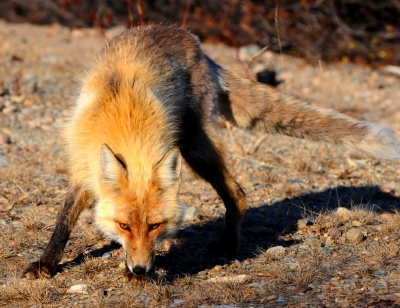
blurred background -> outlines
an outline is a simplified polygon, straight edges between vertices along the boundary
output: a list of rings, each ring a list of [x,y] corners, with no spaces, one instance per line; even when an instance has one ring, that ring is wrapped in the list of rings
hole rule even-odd
[[[242,0],[31,0],[0,0],[0,19],[12,22],[27,22],[37,24],[47,24],[56,23],[73,28],[95,27],[101,30],[117,25],[135,26],[140,24],[161,23],[175,24],[188,27],[205,42],[219,42],[236,47],[255,44],[262,48],[266,46],[270,50],[302,57],[314,63],[320,60],[363,63],[378,66],[385,64],[400,64],[400,0]]]

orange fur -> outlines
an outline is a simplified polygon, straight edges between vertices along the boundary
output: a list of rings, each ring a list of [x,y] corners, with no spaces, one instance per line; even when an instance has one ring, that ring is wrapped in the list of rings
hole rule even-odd
[[[92,68],[84,79],[77,103],[63,131],[63,136],[71,177],[71,187],[63,210],[51,239],[39,261],[31,264],[23,273],[23,277],[34,278],[53,275],[71,231],[81,211],[94,200],[96,223],[103,232],[123,245],[128,270],[140,276],[151,268],[157,243],[166,236],[171,235],[180,225],[182,214],[178,199],[182,156],[193,170],[212,185],[223,201],[226,209],[225,223],[220,242],[210,246],[215,252],[234,256],[238,248],[240,223],[246,209],[245,194],[226,167],[223,143],[218,133],[218,114],[240,127],[255,127],[273,133],[324,141],[359,149],[377,157],[400,158],[398,145],[390,130],[380,125],[355,120],[333,111],[311,106],[268,87],[248,80],[238,74],[220,67],[203,53],[197,39],[185,30],[172,27],[150,26],[129,30],[112,40],[103,50]]]

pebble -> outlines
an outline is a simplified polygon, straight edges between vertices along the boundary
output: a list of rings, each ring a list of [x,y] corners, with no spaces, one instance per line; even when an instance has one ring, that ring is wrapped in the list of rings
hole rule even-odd
[[[184,214],[183,221],[187,221],[192,220],[198,217],[199,216],[199,212],[197,208],[196,207],[189,204],[185,202],[183,202],[184,210]]]
[[[73,285],[65,292],[68,294],[88,294],[87,291],[87,285],[85,284],[75,284],[77,285]]]
[[[0,167],[8,167],[10,164],[7,159],[3,156],[0,155]]]
[[[352,214],[352,212],[346,208],[342,207],[338,207],[336,211],[336,215],[339,217],[343,220],[349,220],[351,218]]]
[[[243,46],[239,48],[239,57],[242,61],[244,60],[248,60],[255,54],[261,50],[261,49],[258,45],[254,44],[250,44],[252,45]]]
[[[7,135],[3,133],[0,133],[0,145],[6,144],[10,144],[12,143],[10,137]]]
[[[5,226],[10,225],[10,222],[9,221],[4,219],[0,219],[0,225],[4,225]]]
[[[12,205],[10,203],[5,197],[1,196],[0,197],[0,211],[7,211],[11,209],[12,207]]]
[[[20,96],[15,95],[11,95],[10,98],[11,102],[17,104],[21,104],[23,101],[24,103],[25,97],[24,95],[18,95]]]
[[[357,220],[353,220],[352,223],[353,226],[355,227],[359,227],[363,224],[361,222]]]
[[[299,219],[297,225],[298,223],[298,229],[301,229],[306,228],[306,227],[308,223],[308,219]]]
[[[206,282],[211,282],[216,283],[220,282],[239,283],[246,281],[246,280],[250,279],[251,276],[250,275],[240,274],[242,275],[230,276],[216,277],[207,279]]]
[[[329,228],[327,232],[328,235],[331,240],[335,240],[339,238],[340,238],[340,237],[342,233],[340,229],[336,228]]]
[[[331,255],[332,253],[332,249],[328,247],[324,247],[321,249],[321,253],[328,255]]]
[[[109,258],[113,255],[112,254],[111,252],[107,252],[103,254],[102,257],[103,258]]]
[[[355,243],[359,243],[363,241],[363,234],[361,230],[362,229],[356,228],[350,228],[346,233],[346,239],[351,242]]]
[[[387,276],[387,272],[383,270],[377,270],[373,272],[375,276],[382,277]]]
[[[281,256],[285,254],[286,250],[287,249],[282,246],[274,246],[276,247],[271,247],[265,252],[268,254],[275,256]]]

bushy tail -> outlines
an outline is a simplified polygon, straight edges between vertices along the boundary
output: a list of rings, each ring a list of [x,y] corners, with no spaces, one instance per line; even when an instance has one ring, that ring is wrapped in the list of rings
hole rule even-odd
[[[236,125],[243,128],[257,128],[271,133],[288,135],[294,137],[318,141],[323,141],[344,146],[351,149],[357,149],[375,157],[393,159],[400,158],[400,147],[393,132],[385,126],[368,122],[356,120],[332,110],[320,108],[308,104],[268,86],[250,80],[234,72],[222,68],[219,78],[222,92],[220,103],[221,112],[225,117]]]

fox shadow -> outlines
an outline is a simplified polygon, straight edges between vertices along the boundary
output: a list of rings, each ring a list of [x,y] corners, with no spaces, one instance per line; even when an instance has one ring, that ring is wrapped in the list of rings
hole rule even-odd
[[[336,210],[339,206],[349,208],[361,208],[376,212],[391,212],[400,211],[400,198],[390,193],[382,191],[379,186],[371,186],[351,187],[340,186],[319,192],[307,193],[272,203],[250,208],[247,210],[241,226],[240,245],[236,258],[239,262],[257,257],[263,251],[274,246],[280,246],[289,247],[300,242],[295,240],[286,240],[284,236],[297,231],[298,220],[308,216],[316,217],[321,213]],[[154,268],[162,268],[166,273],[165,279],[170,282],[179,277],[194,275],[207,269],[233,261],[226,256],[215,256],[206,248],[213,242],[217,241],[223,228],[223,217],[215,220],[207,220],[194,224],[189,224],[178,232],[175,237],[179,244],[172,245],[166,253],[157,254],[154,264]],[[101,257],[104,253],[121,248],[119,244],[113,242],[89,253],[90,257]],[[81,264],[88,255],[82,253],[73,260],[58,266],[57,272],[62,272],[69,267]],[[150,277],[158,279],[154,273]]]
[[[285,235],[297,231],[298,220],[308,216],[317,217],[320,213],[332,211],[339,207],[354,208],[361,208],[376,212],[391,212],[400,211],[400,198],[390,193],[382,191],[380,186],[349,187],[339,186],[325,191],[308,193],[278,201],[271,204],[264,204],[258,207],[249,208],[242,222],[240,247],[236,258],[239,262],[257,257],[262,251],[274,246],[280,246],[288,247],[299,242],[295,240],[285,240]],[[193,275],[210,268],[230,262],[229,258],[214,256],[207,251],[207,246],[218,239],[223,227],[223,218],[190,225],[177,232],[178,245],[173,245],[167,253],[156,256],[155,267],[163,268],[167,273],[167,279],[172,280],[178,277]]]

